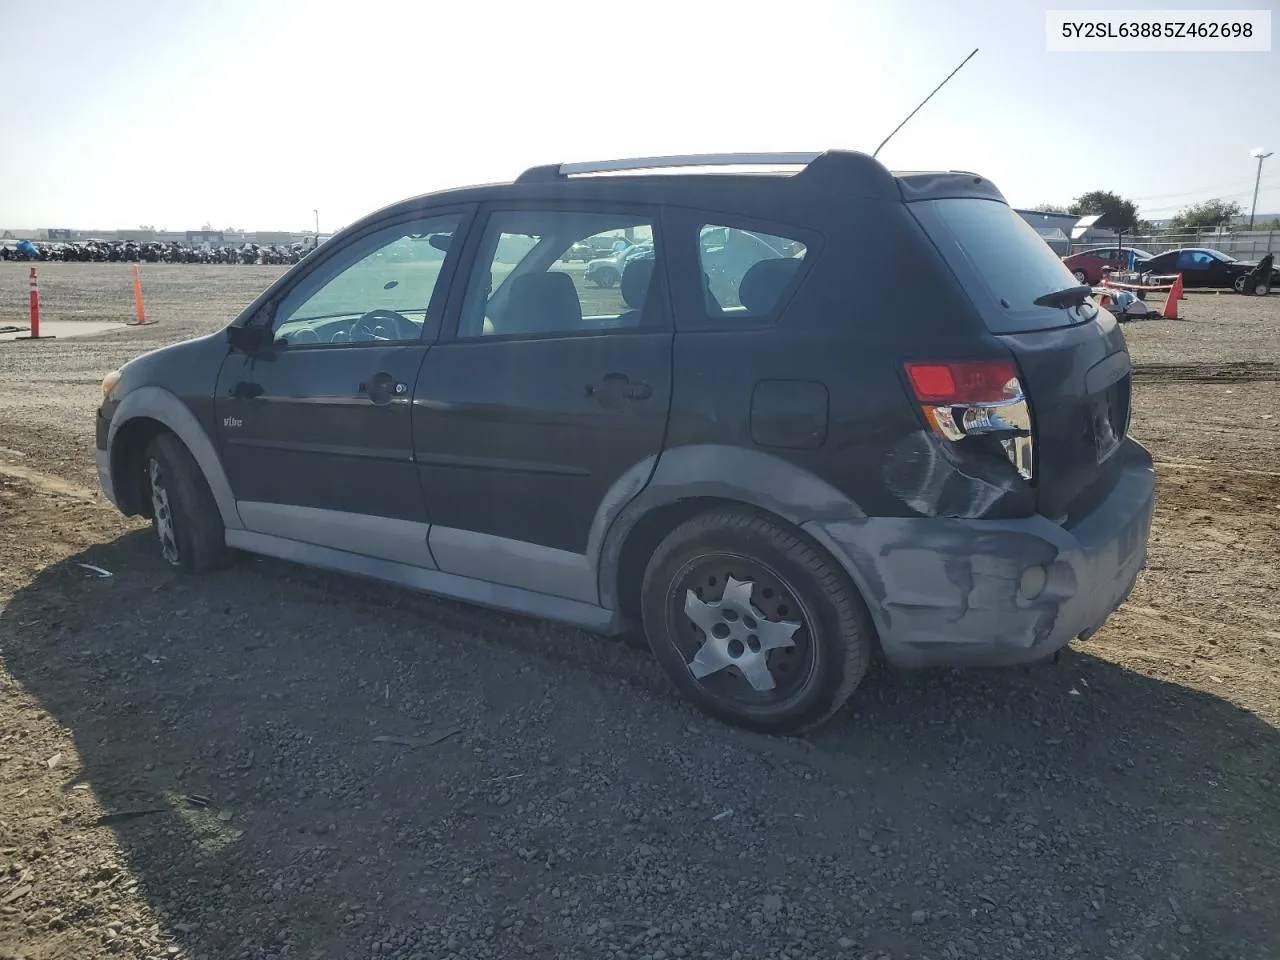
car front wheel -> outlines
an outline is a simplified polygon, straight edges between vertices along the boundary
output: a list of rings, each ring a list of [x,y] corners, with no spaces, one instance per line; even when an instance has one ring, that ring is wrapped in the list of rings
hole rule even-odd
[[[147,446],[144,463],[152,510],[152,525],[159,541],[162,557],[169,565],[186,573],[198,573],[221,566],[226,561],[225,531],[217,505],[198,465],[184,444],[173,434],[161,433]]]
[[[1082,270],[1077,270],[1073,271],[1074,278],[1082,285],[1088,285],[1088,279],[1086,273]]]
[[[865,673],[875,643],[874,628],[861,597],[842,570],[803,537],[771,519],[735,508],[701,514],[678,527],[660,544],[649,563],[642,586],[642,618],[651,650],[675,686],[706,713],[732,724],[773,734],[799,734],[825,721],[846,701]]]

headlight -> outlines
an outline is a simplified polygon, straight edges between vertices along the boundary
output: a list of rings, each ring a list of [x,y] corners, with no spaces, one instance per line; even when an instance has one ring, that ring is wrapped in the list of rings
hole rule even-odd
[[[116,370],[106,376],[103,380],[102,385],[103,399],[106,400],[120,379],[122,375],[120,370]]]

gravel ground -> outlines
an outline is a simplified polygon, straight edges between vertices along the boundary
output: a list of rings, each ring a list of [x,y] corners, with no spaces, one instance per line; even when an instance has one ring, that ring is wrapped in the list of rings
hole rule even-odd
[[[0,958],[652,958],[1259,958],[1280,956],[1280,613],[1273,599],[1280,577],[1279,301],[1191,294],[1182,324],[1159,320],[1125,327],[1139,367],[1134,429],[1159,458],[1161,485],[1149,567],[1128,603],[1091,642],[1075,645],[1058,666],[1009,671],[873,671],[846,710],[807,740],[766,739],[707,722],[672,694],[643,648],[250,556],[208,578],[178,578],[162,565],[143,527],[116,514],[92,488],[92,415],[102,374],[141,350],[217,328],[281,268],[172,266],[148,270],[148,312],[159,325],[61,342],[0,345]],[[129,314],[127,267],[71,264],[41,271],[48,309],[96,319]],[[0,264],[0,305],[25,294],[25,271]],[[78,563],[112,571],[104,580]]]

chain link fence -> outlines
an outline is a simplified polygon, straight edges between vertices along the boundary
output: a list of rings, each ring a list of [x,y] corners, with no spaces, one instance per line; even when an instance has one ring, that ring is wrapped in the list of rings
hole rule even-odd
[[[1280,230],[1256,231],[1220,232],[1215,230],[1199,231],[1173,234],[1165,233],[1153,235],[1124,234],[1122,245],[1156,254],[1169,250],[1184,248],[1201,248],[1214,249],[1240,260],[1257,260],[1269,252],[1273,252],[1280,241]],[[1106,246],[1107,242],[1092,241],[1087,243],[1075,243],[1071,245],[1071,252]]]

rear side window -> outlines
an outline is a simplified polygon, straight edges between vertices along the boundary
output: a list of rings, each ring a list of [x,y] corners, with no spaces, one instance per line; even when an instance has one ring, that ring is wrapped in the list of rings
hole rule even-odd
[[[699,253],[706,309],[711,317],[729,319],[767,317],[777,310],[784,295],[791,290],[803,264],[806,248],[804,244],[791,238],[715,224],[703,224],[699,231]]]
[[[661,321],[660,304],[645,312],[658,254],[651,220],[629,213],[579,212],[563,209],[495,211],[486,226],[463,308],[457,335],[461,339],[500,336],[539,336],[575,335],[640,328],[644,320]]]
[[[934,241],[964,287],[977,302],[989,328],[998,334],[1072,325],[1082,317],[1062,308],[1037,306],[1034,301],[1044,295],[1079,285],[1060,258],[1022,217],[1001,201],[970,198],[948,198],[915,202],[908,205]]]

